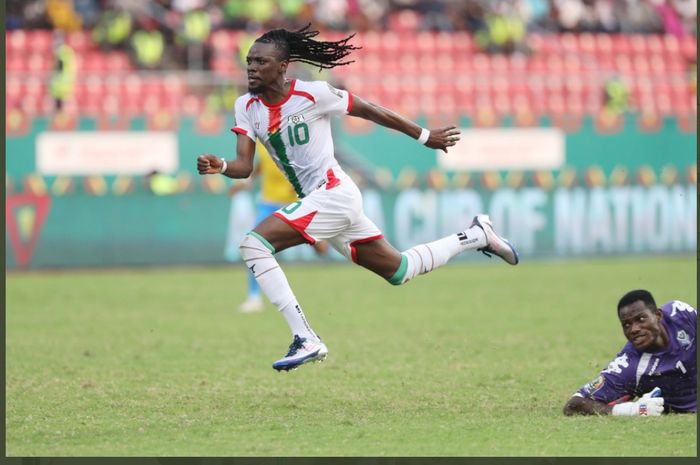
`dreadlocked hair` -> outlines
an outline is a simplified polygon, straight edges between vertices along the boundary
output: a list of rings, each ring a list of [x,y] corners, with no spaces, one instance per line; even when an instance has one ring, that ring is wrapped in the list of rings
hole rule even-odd
[[[355,33],[339,41],[324,41],[312,40],[318,35],[320,31],[309,30],[311,23],[296,31],[289,31],[285,29],[274,29],[260,36],[255,42],[274,43],[282,54],[281,59],[286,60],[306,63],[316,66],[320,69],[328,69],[353,63],[355,60],[341,61],[353,51],[361,48],[347,43],[355,36]]]

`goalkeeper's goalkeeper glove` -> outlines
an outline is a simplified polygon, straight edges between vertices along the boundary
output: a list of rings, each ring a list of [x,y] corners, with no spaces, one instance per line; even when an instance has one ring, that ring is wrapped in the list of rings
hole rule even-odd
[[[612,413],[613,416],[658,416],[662,414],[664,410],[664,400],[661,396],[661,389],[657,387],[645,394],[639,399],[635,401],[621,403],[613,406]]]

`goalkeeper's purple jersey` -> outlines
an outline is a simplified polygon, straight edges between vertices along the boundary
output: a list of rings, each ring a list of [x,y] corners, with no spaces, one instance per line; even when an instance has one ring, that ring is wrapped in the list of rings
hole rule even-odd
[[[625,396],[638,397],[657,387],[661,389],[665,404],[670,410],[680,412],[695,412],[697,405],[696,372],[696,309],[686,303],[675,300],[662,305],[663,323],[669,335],[669,347],[657,352],[639,352],[630,341],[622,349],[613,361],[600,373],[599,377],[579,389],[575,395],[593,399],[607,403],[620,399]]]

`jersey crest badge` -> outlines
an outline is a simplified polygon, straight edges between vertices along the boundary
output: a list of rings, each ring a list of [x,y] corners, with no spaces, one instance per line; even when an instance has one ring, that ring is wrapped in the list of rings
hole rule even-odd
[[[677,340],[681,346],[685,349],[686,349],[691,345],[693,341],[689,336],[684,330],[681,330],[677,332]]]
[[[605,381],[603,375],[599,376],[595,379],[591,381],[584,386],[584,390],[590,395],[596,392],[603,387]]]
[[[296,125],[304,122],[305,120],[303,114],[296,114],[288,117],[288,122],[293,125]]]

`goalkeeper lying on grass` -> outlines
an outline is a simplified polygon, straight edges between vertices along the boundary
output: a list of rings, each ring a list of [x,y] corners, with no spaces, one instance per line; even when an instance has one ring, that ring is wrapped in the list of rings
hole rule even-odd
[[[581,388],[570,398],[564,407],[564,415],[585,414],[628,416],[657,416],[665,412],[677,412],[681,413],[696,412],[697,403],[696,372],[696,308],[677,300],[671,301],[658,308],[651,294],[645,290],[634,290],[622,297],[618,304],[618,315],[624,334],[628,341],[617,356],[598,377]]]

